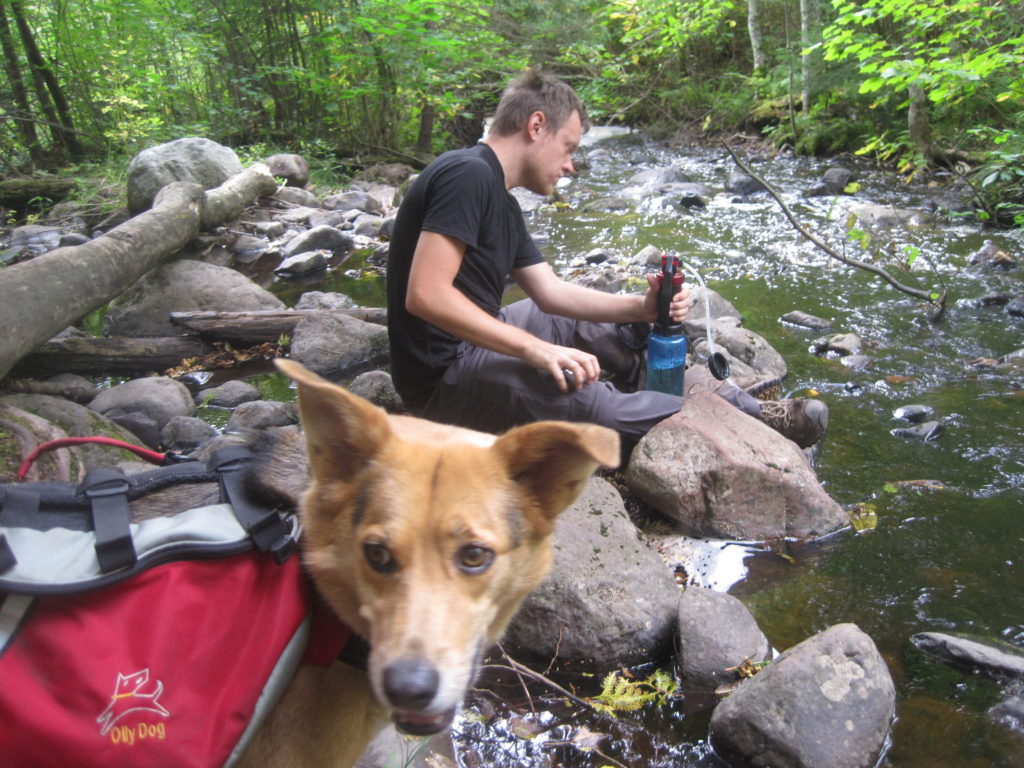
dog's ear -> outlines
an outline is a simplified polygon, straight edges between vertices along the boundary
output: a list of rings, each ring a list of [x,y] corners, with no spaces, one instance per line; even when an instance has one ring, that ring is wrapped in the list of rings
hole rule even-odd
[[[552,520],[579,497],[589,477],[598,466],[613,468],[619,465],[619,436],[614,430],[595,425],[550,421],[542,421],[513,429],[498,438],[494,446],[508,466],[511,477],[533,496],[545,516]]]
[[[307,444],[312,475],[315,479],[348,481],[374,457],[392,434],[385,412],[367,401],[320,377],[294,361],[278,359],[274,361],[280,371],[295,381],[298,386],[300,416]]]

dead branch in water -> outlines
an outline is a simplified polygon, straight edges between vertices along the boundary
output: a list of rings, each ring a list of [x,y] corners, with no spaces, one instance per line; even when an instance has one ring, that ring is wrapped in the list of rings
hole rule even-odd
[[[926,301],[936,309],[929,316],[929,321],[936,322],[941,318],[945,310],[947,291],[943,290],[936,299],[932,293],[906,285],[896,279],[885,269],[876,265],[846,256],[836,250],[800,222],[772,186],[755,172],[735,154],[729,146],[722,144],[740,169],[763,186],[779,205],[786,217],[797,231],[830,257],[848,266],[867,271],[878,276],[895,289],[911,297]]]

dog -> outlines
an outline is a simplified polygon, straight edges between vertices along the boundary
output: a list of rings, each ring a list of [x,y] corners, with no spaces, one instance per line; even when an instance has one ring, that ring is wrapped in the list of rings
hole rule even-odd
[[[351,766],[390,717],[400,731],[424,737],[448,729],[489,648],[497,641],[527,595],[543,580],[552,562],[551,539],[557,515],[576,499],[597,466],[614,468],[619,462],[619,440],[616,432],[599,426],[550,421],[525,425],[496,436],[406,416],[393,416],[291,361],[278,360],[278,368],[296,382],[310,475],[300,505],[303,562],[317,591],[334,613],[370,644],[365,672],[338,661],[326,668],[301,666],[240,762],[248,766]],[[282,473],[267,467],[261,479],[271,486]],[[306,485],[306,477],[281,480]]]

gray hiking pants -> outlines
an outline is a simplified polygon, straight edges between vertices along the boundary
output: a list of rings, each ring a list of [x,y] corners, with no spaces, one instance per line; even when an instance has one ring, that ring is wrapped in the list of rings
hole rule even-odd
[[[431,420],[496,433],[527,423],[548,419],[596,423],[617,430],[622,438],[625,455],[656,424],[679,410],[684,398],[642,389],[634,391],[646,368],[646,351],[630,349],[617,332],[615,324],[578,321],[544,313],[529,299],[505,306],[497,317],[542,339],[561,346],[575,347],[594,354],[611,380],[603,380],[569,393],[562,393],[549,375],[538,371],[521,360],[463,342],[456,360],[450,365],[425,406],[416,414]],[[686,394],[711,390],[749,415],[757,417],[761,402],[728,381],[716,382],[704,366],[692,366],[685,371]]]

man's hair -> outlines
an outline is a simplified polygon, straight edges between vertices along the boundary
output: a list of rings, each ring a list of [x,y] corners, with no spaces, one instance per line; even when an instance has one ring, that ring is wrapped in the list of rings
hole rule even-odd
[[[499,136],[508,136],[522,129],[530,115],[540,110],[546,117],[548,131],[557,132],[574,111],[578,112],[584,131],[588,126],[588,119],[582,102],[570,85],[552,75],[531,69],[516,77],[504,91],[492,122],[491,131]]]

